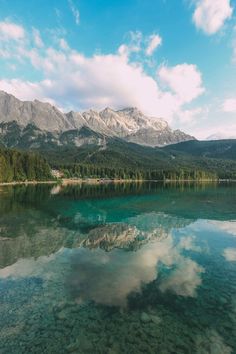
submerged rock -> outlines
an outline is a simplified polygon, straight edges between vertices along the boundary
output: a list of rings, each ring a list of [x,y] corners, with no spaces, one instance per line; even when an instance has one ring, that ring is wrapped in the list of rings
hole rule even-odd
[[[56,316],[57,318],[61,320],[65,320],[67,318],[68,314],[68,312],[64,310],[63,310],[59,312],[58,312]]]
[[[140,320],[141,318],[141,322],[146,323],[150,322],[151,321],[151,317],[147,314],[148,313],[142,312],[141,316]]]
[[[155,315],[150,315],[150,317],[151,321],[157,325],[159,325],[161,321],[161,318],[159,316]]]
[[[78,352],[79,347],[79,343],[77,341],[73,343],[71,343],[66,347],[68,348],[66,348],[69,353]]]

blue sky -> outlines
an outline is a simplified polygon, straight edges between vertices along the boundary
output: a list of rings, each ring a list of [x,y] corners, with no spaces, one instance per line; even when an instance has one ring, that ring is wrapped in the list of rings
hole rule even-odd
[[[235,0],[71,0],[26,0],[0,0],[0,88],[24,100],[38,99],[51,102],[64,111],[71,110],[101,109],[107,106],[117,109],[135,105],[148,115],[163,117],[175,128],[179,128],[200,138],[219,133],[222,137],[236,136],[236,39]]]

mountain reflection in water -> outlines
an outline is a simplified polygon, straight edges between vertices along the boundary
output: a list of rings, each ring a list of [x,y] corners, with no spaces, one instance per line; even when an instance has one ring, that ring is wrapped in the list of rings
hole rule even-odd
[[[2,188],[0,194],[0,292],[3,305],[0,310],[3,333],[0,337],[4,352],[14,352],[18,342],[17,335],[25,336],[21,352],[36,352],[37,345],[48,352],[68,352],[75,344],[75,352],[108,352],[127,353],[137,352],[141,346],[143,352],[153,351],[168,352],[219,353],[233,353],[236,348],[233,333],[236,329],[236,236],[236,186],[196,185],[127,184],[119,185],[57,187],[45,186],[21,186]],[[37,341],[43,332],[46,337],[51,329],[54,334],[58,331],[64,335],[60,338]],[[102,325],[105,340],[100,340],[99,333]],[[168,342],[163,341],[163,337],[159,329],[160,324]],[[123,342],[115,336],[122,330]],[[92,343],[89,348],[86,338]],[[181,336],[182,343],[177,342]]]

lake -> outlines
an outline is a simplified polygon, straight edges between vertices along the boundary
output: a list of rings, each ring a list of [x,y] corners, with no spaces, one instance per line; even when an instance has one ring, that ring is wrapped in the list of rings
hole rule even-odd
[[[35,353],[99,353],[103,354],[136,353],[202,353],[221,354],[236,353],[236,184],[166,184],[150,183],[128,184],[57,186],[48,185],[0,187],[0,353],[8,354]]]

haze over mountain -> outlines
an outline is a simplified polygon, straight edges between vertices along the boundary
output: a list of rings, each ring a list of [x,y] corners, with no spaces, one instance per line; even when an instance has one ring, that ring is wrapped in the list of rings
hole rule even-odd
[[[25,147],[30,148],[49,142],[58,145],[71,144],[77,146],[82,146],[85,140],[88,144],[90,139],[94,144],[96,139],[98,143],[109,137],[118,137],[130,142],[134,142],[138,144],[150,146],[163,146],[183,141],[194,140],[195,138],[178,130],[172,130],[164,119],[160,118],[146,116],[141,111],[136,108],[131,107],[116,111],[110,108],[106,108],[99,112],[92,109],[81,113],[77,112],[62,113],[60,110],[48,103],[44,103],[37,100],[31,101],[22,101],[4,91],[0,91],[0,137],[3,144],[9,147],[22,147],[22,141],[24,141]],[[88,131],[90,131],[90,138],[88,136]],[[91,135],[91,130],[95,133]]]
[[[213,134],[209,136],[208,136],[206,140],[219,140],[232,139],[236,139],[236,132],[234,133],[233,131],[231,135],[218,132],[214,134]]]

